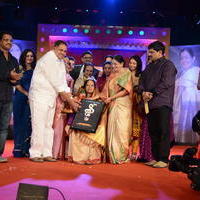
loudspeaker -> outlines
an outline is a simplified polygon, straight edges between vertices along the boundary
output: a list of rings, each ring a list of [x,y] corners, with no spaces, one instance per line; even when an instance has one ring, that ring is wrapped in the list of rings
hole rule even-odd
[[[17,199],[15,200],[48,200],[48,192],[49,188],[46,186],[42,186],[29,184],[19,183],[19,185],[17,195]]]

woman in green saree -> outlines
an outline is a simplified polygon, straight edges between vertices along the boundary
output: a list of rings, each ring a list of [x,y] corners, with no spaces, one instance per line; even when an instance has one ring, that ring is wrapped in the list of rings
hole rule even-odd
[[[107,147],[108,151],[107,151],[110,162],[114,164],[120,164],[124,163],[128,161],[128,156],[130,139],[132,132],[132,85],[133,87],[132,79],[132,75],[128,68],[124,68],[125,61],[122,56],[118,55],[114,57],[113,62],[113,71],[108,80],[104,88],[107,90],[107,94],[104,98],[105,103],[109,104],[108,114],[107,133]]]

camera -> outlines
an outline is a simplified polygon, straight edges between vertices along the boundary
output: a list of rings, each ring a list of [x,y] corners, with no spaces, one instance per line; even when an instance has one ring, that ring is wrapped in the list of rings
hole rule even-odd
[[[193,147],[189,148],[187,148],[183,154],[184,155],[172,155],[170,158],[168,169],[171,171],[178,172],[182,172],[188,175],[186,176],[192,181],[191,186],[193,190],[200,191],[200,159],[194,158],[197,152],[197,148]]]

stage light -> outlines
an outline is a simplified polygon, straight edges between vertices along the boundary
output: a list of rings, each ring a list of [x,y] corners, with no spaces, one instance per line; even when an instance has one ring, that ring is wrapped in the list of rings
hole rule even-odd
[[[62,31],[64,33],[66,33],[68,31],[67,28],[63,28]]]
[[[142,36],[146,33],[142,30],[140,32],[139,30],[139,35]]]
[[[123,32],[122,30],[117,30],[117,34],[121,35]]]
[[[106,34],[110,34],[111,32],[111,30],[107,29],[106,32]]]
[[[44,36],[43,38],[42,36],[40,39],[41,42],[44,42],[45,40]]]
[[[156,14],[156,11],[153,11],[152,14]]]
[[[40,48],[40,52],[44,52],[44,48]]]
[[[97,34],[99,34],[101,31],[98,29],[96,29],[95,32]]]
[[[129,30],[128,33],[129,35],[133,35],[133,31],[131,30]]]
[[[54,7],[55,10],[58,10],[58,7]]]
[[[93,13],[98,13],[100,11],[98,10],[92,10]]]
[[[120,10],[120,14],[123,14],[125,12],[121,11]]]
[[[74,33],[78,33],[80,31],[76,28],[74,29],[73,30]]]
[[[168,33],[164,31],[163,33],[162,31],[162,36],[166,36],[167,34]]]
[[[89,10],[87,9],[84,11],[89,12]]]
[[[84,33],[86,34],[89,33],[89,29],[84,29]]]

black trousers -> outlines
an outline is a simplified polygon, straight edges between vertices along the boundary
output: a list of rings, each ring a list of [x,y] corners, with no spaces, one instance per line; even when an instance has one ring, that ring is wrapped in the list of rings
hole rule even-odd
[[[166,106],[162,106],[162,107],[150,110],[150,111],[147,117],[148,123],[148,128],[151,140],[152,146],[151,144],[152,152],[153,156],[156,161],[159,161],[168,162],[168,158],[170,153],[170,124],[171,110],[170,108]]]

